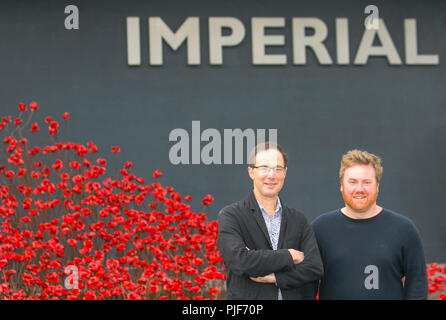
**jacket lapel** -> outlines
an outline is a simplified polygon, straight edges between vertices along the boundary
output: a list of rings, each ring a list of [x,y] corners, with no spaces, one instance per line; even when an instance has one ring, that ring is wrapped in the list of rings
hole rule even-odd
[[[272,249],[272,246],[268,232],[264,219],[253,192],[251,192],[249,198],[249,205],[255,219],[257,223],[265,237],[271,249]]]
[[[280,230],[278,244],[277,248],[280,249],[284,248],[283,247],[286,231],[287,221],[288,215],[288,211],[287,207],[285,207],[281,199],[282,211],[282,213]]]

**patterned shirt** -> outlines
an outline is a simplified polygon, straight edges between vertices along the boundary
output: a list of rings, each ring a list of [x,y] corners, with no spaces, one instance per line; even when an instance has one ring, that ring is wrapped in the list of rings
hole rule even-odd
[[[278,197],[276,209],[272,219],[267,211],[257,199],[259,206],[266,224],[271,243],[274,250],[277,250],[278,243],[281,223],[282,212],[282,208],[281,203]],[[278,300],[282,300],[282,295],[279,287],[278,292]]]

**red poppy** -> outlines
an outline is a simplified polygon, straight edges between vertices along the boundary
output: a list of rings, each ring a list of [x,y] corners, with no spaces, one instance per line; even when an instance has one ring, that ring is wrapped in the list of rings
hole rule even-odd
[[[142,298],[139,295],[133,292],[131,292],[127,294],[127,300],[139,300]]]
[[[25,175],[26,173],[26,169],[24,168],[20,168],[22,169],[19,169],[17,173],[17,177],[21,177]]]
[[[81,164],[80,163],[76,161],[71,161],[73,162],[70,162],[69,166],[74,169],[77,170],[81,167]]]
[[[35,102],[31,102],[29,106],[31,111],[34,112],[36,112],[39,108],[38,104]]]
[[[144,179],[129,172],[134,163],[125,161],[119,181],[106,176],[99,180],[106,172],[107,160],[99,158],[95,163],[84,156],[99,150],[91,141],[86,146],[70,142],[58,142],[56,136],[49,145],[38,147],[24,137],[16,139],[8,135],[3,141],[6,145],[8,163],[0,166],[0,173],[12,179],[23,178],[11,181],[14,188],[0,185],[1,213],[5,218],[1,226],[5,235],[0,252],[0,268],[6,268],[10,259],[19,267],[2,272],[3,281],[10,281],[16,271],[15,286],[0,281],[0,299],[100,299],[117,298],[140,299],[148,297],[166,299],[173,296],[179,299],[203,299],[202,288],[210,288],[205,297],[216,297],[220,291],[215,285],[209,286],[209,281],[225,280],[225,276],[217,266],[223,262],[216,246],[217,222],[207,222],[207,214],[191,212],[189,205],[181,203],[183,197],[172,187],[163,188],[159,183],[145,184]],[[68,266],[62,266],[62,258],[67,259],[72,267],[76,267],[79,288],[67,290],[63,286],[62,270]],[[49,127],[50,135],[56,135],[60,125],[49,116],[45,120]],[[443,284],[443,278],[437,277],[429,283],[432,288],[439,289]],[[1,118],[0,129],[8,123],[13,123],[15,119],[9,116]],[[39,286],[40,292],[28,296],[30,286]],[[209,205],[214,199],[208,194],[203,200],[203,205]],[[38,157],[37,161],[21,155],[24,151],[26,145],[27,155]],[[36,121],[28,130],[35,133],[39,128]],[[86,170],[70,176],[71,169],[80,170],[83,165]],[[154,179],[164,174],[156,169],[153,174]],[[39,108],[35,102],[29,108],[34,112]],[[104,259],[106,255],[117,255],[116,259]],[[120,147],[113,147],[112,152],[120,152]],[[192,201],[192,196],[184,196],[185,201]],[[61,118],[68,119],[70,114],[64,113]],[[26,111],[25,105],[19,107],[19,111]],[[14,123],[24,125],[20,119]],[[19,212],[23,212],[20,217],[14,218]],[[19,167],[12,171],[11,165]],[[141,208],[150,208],[148,213]],[[62,218],[53,219],[55,214]],[[71,286],[76,282],[69,279]],[[26,267],[22,268],[21,263],[26,263]],[[147,251],[151,260],[147,260]],[[18,220],[22,225],[15,225]],[[32,181],[26,178],[28,174]]]
[[[51,283],[58,283],[59,281],[59,277],[56,272],[52,272],[50,273],[46,276],[46,280]]]
[[[104,159],[100,158],[95,161],[100,165],[106,166],[107,165],[107,161]]]
[[[83,297],[83,300],[95,300],[97,299],[95,291],[91,291],[93,290],[86,292]]]
[[[31,216],[36,216],[40,215],[40,212],[38,210],[34,209],[33,209],[31,210],[30,210],[28,214]]]
[[[40,152],[40,148],[39,147],[35,147],[27,152],[29,153],[27,154],[32,155],[36,155]]]
[[[77,246],[78,242],[77,240],[73,239],[68,239],[67,242],[69,244],[72,246]]]
[[[30,218],[26,216],[27,217],[22,217],[20,220],[21,223],[26,223],[31,221],[31,219]]]
[[[59,125],[58,122],[54,121],[51,121],[50,125],[49,126],[49,135],[54,135],[58,133],[58,129]]]
[[[162,176],[163,175],[161,171],[157,170],[155,170],[153,174],[153,178],[157,178]]]
[[[215,296],[221,293],[221,289],[217,287],[211,287],[209,290],[209,294],[213,296]]]
[[[46,165],[42,170],[41,172],[42,176],[48,177],[50,175],[51,171]]]
[[[53,165],[54,166],[52,166],[54,170],[62,170],[63,166],[63,162],[59,159],[57,159]]]
[[[193,293],[197,293],[201,291],[201,288],[199,286],[196,286],[192,287],[188,290]]]
[[[148,286],[148,288],[149,292],[154,293],[158,292],[159,291],[159,287],[155,285],[152,285]]]
[[[8,260],[6,259],[1,259],[0,262],[0,270],[6,267],[7,267],[8,263]]]
[[[15,173],[13,172],[15,171],[10,170],[6,172],[5,175],[6,178],[11,179],[13,178]]]
[[[205,196],[202,200],[201,204],[204,206],[210,205],[214,200],[214,198],[210,195],[209,194]]]
[[[20,103],[18,103],[19,109],[19,111],[27,111],[27,107],[26,104]]]

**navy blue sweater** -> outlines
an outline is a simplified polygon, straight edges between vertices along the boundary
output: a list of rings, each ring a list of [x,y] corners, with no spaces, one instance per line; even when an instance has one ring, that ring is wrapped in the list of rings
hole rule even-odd
[[[319,287],[319,299],[427,299],[427,287],[428,289],[424,252],[420,235],[412,221],[405,217],[384,208],[378,215],[368,219],[352,219],[346,216],[339,209],[319,216],[313,221],[312,225],[318,244],[324,267],[324,274]],[[308,297],[309,291],[314,295],[318,285],[313,282],[313,287],[310,285],[303,289],[304,297]]]

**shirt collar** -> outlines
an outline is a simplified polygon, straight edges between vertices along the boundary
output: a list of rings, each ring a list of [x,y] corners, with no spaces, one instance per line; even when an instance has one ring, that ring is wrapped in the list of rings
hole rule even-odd
[[[278,196],[276,208],[274,214],[274,216],[277,212],[279,215],[282,211],[282,208],[280,200],[280,199]],[[267,212],[267,211],[257,199],[256,200],[262,212]]]

